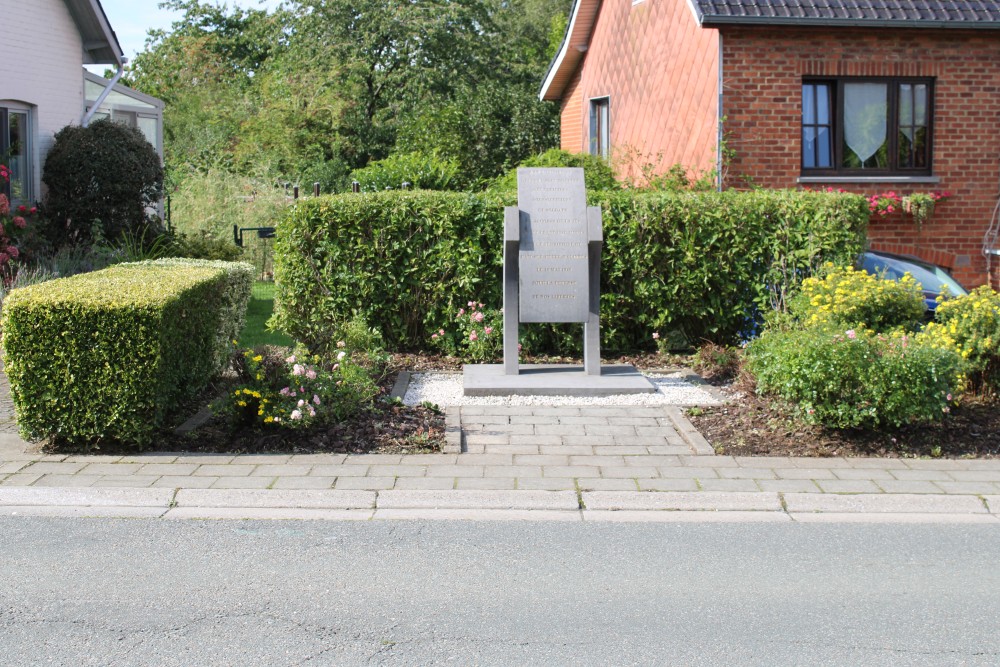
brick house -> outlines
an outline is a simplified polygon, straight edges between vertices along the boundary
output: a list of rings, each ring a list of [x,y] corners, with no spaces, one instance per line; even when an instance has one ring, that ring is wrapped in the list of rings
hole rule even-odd
[[[916,256],[946,266],[967,286],[998,282],[1000,271],[997,236],[1000,189],[1000,2],[993,0],[828,0],[575,0],[564,40],[542,84],[540,98],[561,101],[562,149],[617,157],[637,151],[658,158],[662,167],[680,163],[694,172],[718,168],[721,187],[744,187],[747,183],[770,188],[839,188],[864,194],[948,191],[953,197],[938,204],[932,219],[921,227],[901,213],[873,220],[868,234],[872,248]]]

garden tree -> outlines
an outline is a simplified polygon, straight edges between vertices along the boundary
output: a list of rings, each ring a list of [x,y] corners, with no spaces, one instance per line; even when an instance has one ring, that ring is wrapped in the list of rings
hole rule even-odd
[[[139,130],[107,119],[92,122],[88,127],[68,126],[58,132],[44,164],[42,179],[48,187],[45,204],[47,234],[54,245],[93,242],[98,234],[108,240],[117,240],[126,234],[142,234],[152,222],[147,210],[162,196],[163,172],[158,155]]]

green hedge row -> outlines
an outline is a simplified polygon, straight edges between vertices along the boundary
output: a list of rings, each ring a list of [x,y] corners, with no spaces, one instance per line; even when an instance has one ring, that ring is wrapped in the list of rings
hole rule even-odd
[[[249,265],[177,260],[119,265],[103,270],[14,290],[5,301],[0,325],[3,332],[2,351],[21,434],[28,439],[49,439],[76,447],[87,447],[110,441],[143,446],[181,402],[199,392],[220,369],[233,331],[245,312],[253,270]]]
[[[854,195],[785,191],[702,193],[635,193],[625,192],[590,192],[590,204],[602,206],[604,225],[601,296],[602,348],[612,354],[652,348],[651,333],[677,330],[690,340],[730,342],[749,333],[755,314],[780,303],[794,286],[823,261],[850,262],[862,248],[869,213],[864,199]],[[275,252],[277,284],[275,325],[314,348],[326,345],[339,323],[360,315],[380,329],[390,345],[398,350],[426,348],[431,333],[453,321],[456,309],[472,299],[499,308],[502,297],[502,206],[516,204],[516,195],[421,192],[345,194],[299,201],[279,226]],[[580,343],[578,327],[534,325],[524,338],[533,352],[574,352]]]

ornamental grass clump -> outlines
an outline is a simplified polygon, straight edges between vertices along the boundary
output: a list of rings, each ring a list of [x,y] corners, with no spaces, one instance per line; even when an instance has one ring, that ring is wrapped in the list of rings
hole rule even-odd
[[[906,274],[898,281],[887,280],[850,267],[836,268],[827,264],[825,277],[807,277],[802,283],[800,292],[790,300],[789,311],[794,322],[805,327],[832,325],[845,329],[862,327],[878,332],[888,332],[896,329],[914,331],[921,325],[926,309],[920,286],[912,276]]]
[[[789,403],[805,422],[839,429],[850,428],[881,429],[939,420],[950,412],[962,387],[964,366],[961,356],[952,349],[929,344],[925,337],[899,333],[885,335],[866,329],[845,329],[825,325],[792,330],[767,332],[747,347],[747,366],[756,379],[758,392],[775,396]]]
[[[967,365],[967,376],[970,389],[977,392],[994,393],[1000,392],[1000,294],[985,285],[974,290],[970,294],[942,301],[938,305],[935,316],[936,321],[927,325],[922,335],[930,345],[952,350],[961,355]]]

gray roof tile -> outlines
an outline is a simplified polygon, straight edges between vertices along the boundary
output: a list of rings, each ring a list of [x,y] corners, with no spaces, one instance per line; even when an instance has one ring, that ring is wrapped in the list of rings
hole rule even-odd
[[[1000,0],[692,0],[705,23],[741,23],[745,22],[821,24],[868,24],[877,25],[901,23],[918,27],[922,25],[963,28],[968,27],[1000,28]]]

